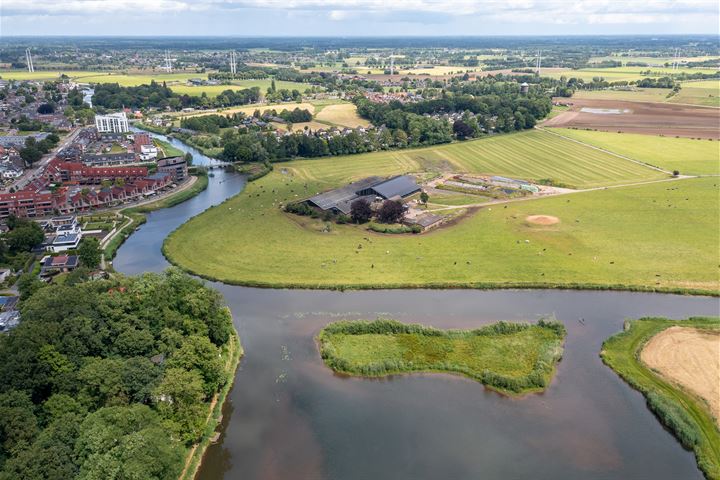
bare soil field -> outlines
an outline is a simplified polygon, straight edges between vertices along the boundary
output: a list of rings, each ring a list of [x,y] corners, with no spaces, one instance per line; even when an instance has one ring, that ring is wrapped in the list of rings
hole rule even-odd
[[[686,327],[674,326],[663,331],[651,338],[642,351],[640,357],[642,362],[668,379],[704,399],[710,407],[710,411],[720,426],[720,331],[712,331]]]
[[[547,215],[531,215],[525,218],[527,222],[533,224],[545,226],[553,225],[561,222],[558,217]]]
[[[553,100],[570,105],[570,109],[546,121],[542,125],[548,127],[572,127],[605,131],[687,137],[720,139],[720,111],[712,108],[662,103],[636,102],[599,99],[565,99],[557,98]]]

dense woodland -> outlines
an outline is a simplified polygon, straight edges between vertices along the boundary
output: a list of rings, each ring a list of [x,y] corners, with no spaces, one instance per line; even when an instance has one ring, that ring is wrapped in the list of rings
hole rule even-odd
[[[403,148],[447,143],[455,139],[475,138],[489,133],[508,132],[530,128],[549,113],[552,107],[550,96],[541,88],[532,87],[527,94],[521,93],[518,82],[499,81],[491,78],[450,87],[438,98],[411,103],[392,102],[388,103],[374,103],[360,96],[355,99],[359,114],[373,123],[378,128],[362,131],[357,129],[346,134],[328,136],[310,132],[302,132],[278,137],[272,133],[257,131],[225,132],[222,137],[223,159],[235,162],[259,162],[283,160],[294,157],[313,157],[362,153],[397,148]],[[451,123],[442,115],[460,112],[463,117]]]
[[[16,329],[0,337],[0,480],[139,479],[175,480],[182,468],[186,446],[199,439],[208,412],[207,402],[227,380],[221,353],[231,340],[233,329],[229,312],[223,304],[220,294],[173,268],[160,275],[156,274],[44,286],[21,303],[22,322]]]
[[[96,84],[94,88],[93,105],[99,107],[110,110],[116,110],[124,107],[136,109],[147,108],[154,108],[178,110],[191,107],[215,108],[249,104],[258,102],[261,97],[260,89],[256,87],[240,90],[227,89],[214,98],[207,97],[204,93],[199,96],[181,95],[173,92],[171,88],[167,87],[164,82],[161,84],[153,81],[150,85],[144,85],[129,87],[125,87],[115,83]],[[77,104],[77,96],[82,103],[82,94],[76,90],[72,94],[75,98],[75,103],[71,97],[69,101],[71,105]]]

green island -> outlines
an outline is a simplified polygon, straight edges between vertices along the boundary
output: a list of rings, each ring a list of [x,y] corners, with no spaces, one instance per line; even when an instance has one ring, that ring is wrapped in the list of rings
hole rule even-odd
[[[324,362],[335,371],[352,375],[374,377],[416,372],[441,372],[464,375],[500,392],[515,395],[544,390],[552,380],[557,362],[561,360],[566,333],[564,325],[556,321],[540,320],[537,324],[500,322],[471,330],[442,330],[418,324],[406,324],[392,320],[379,319],[374,321],[341,321],[329,324],[318,335],[319,348]]]
[[[149,478],[164,480],[192,477],[220,419],[220,409],[232,383],[242,350],[230,313],[219,294],[174,268],[162,274],[144,274],[133,278],[116,275],[107,280],[85,281],[69,278],[64,283],[23,289],[22,323],[0,342],[0,431],[1,479],[83,478]]]
[[[345,289],[400,288],[561,288],[616,289],[717,295],[719,291],[716,256],[720,214],[717,201],[717,177],[677,178],[639,163],[645,158],[638,150],[638,163],[544,131],[535,130],[433,147],[275,163],[273,171],[246,186],[242,193],[188,221],[165,240],[163,251],[169,261],[187,271],[212,280],[246,286]],[[528,180],[551,178],[557,183],[582,189],[569,194],[482,205],[488,199],[447,192],[449,208],[439,194],[430,195],[430,203],[458,216],[455,222],[421,235],[383,235],[354,224],[339,225],[319,218],[301,217],[284,212],[282,206],[372,175],[386,176],[407,173],[430,177],[450,171],[505,175]],[[703,159],[693,164],[705,171],[718,160],[705,152],[717,143],[695,141]],[[527,221],[532,215],[550,215],[560,220],[554,225],[538,225]],[[656,149],[661,150],[676,141],[683,146],[688,140],[667,138]],[[617,134],[593,132],[595,138],[611,139]],[[648,143],[639,144],[646,152]],[[672,224],[673,235],[666,234]]]
[[[653,337],[670,328],[678,326],[703,330],[720,330],[720,317],[704,318],[697,317],[684,320],[672,320],[661,318],[646,318],[626,321],[624,331],[615,335],[604,342],[600,355],[604,363],[610,367],[630,385],[645,396],[648,406],[666,428],[672,432],[684,447],[694,451],[700,468],[709,479],[720,479],[720,429],[707,404],[701,398],[674,382],[670,382],[648,367],[639,357],[643,349]],[[717,358],[709,358],[710,363],[717,362]]]

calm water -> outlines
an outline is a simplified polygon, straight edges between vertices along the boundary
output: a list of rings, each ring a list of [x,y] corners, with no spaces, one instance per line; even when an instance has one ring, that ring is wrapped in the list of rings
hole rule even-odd
[[[246,352],[236,376],[235,385],[225,406],[221,441],[209,448],[198,478],[202,480],[229,479],[537,479],[702,479],[692,454],[683,449],[646,408],[643,397],[623,383],[597,356],[603,340],[622,329],[623,319],[655,314],[677,318],[719,313],[718,299],[615,292],[550,291],[402,291],[340,292],[254,289],[212,284],[223,292],[231,309]],[[545,393],[513,400],[489,391],[474,381],[447,375],[414,375],[375,380],[340,377],[322,365],[313,338],[326,323],[342,318],[373,318],[384,316],[446,328],[469,328],[501,319],[514,321],[531,320],[553,313],[569,328],[565,354],[552,385]],[[238,175],[217,171],[207,190],[186,203],[150,214],[147,223],[120,248],[114,267],[127,274],[161,270],[168,265],[159,252],[164,237],[189,218],[241,190],[244,182]],[[197,164],[205,161],[196,155]]]

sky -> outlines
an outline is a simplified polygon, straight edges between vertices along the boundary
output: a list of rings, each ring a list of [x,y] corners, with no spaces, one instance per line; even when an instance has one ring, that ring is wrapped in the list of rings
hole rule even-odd
[[[716,0],[370,0],[0,0],[0,35],[70,35],[281,36],[384,36],[581,35],[648,34],[717,34],[720,20],[720,2]]]

